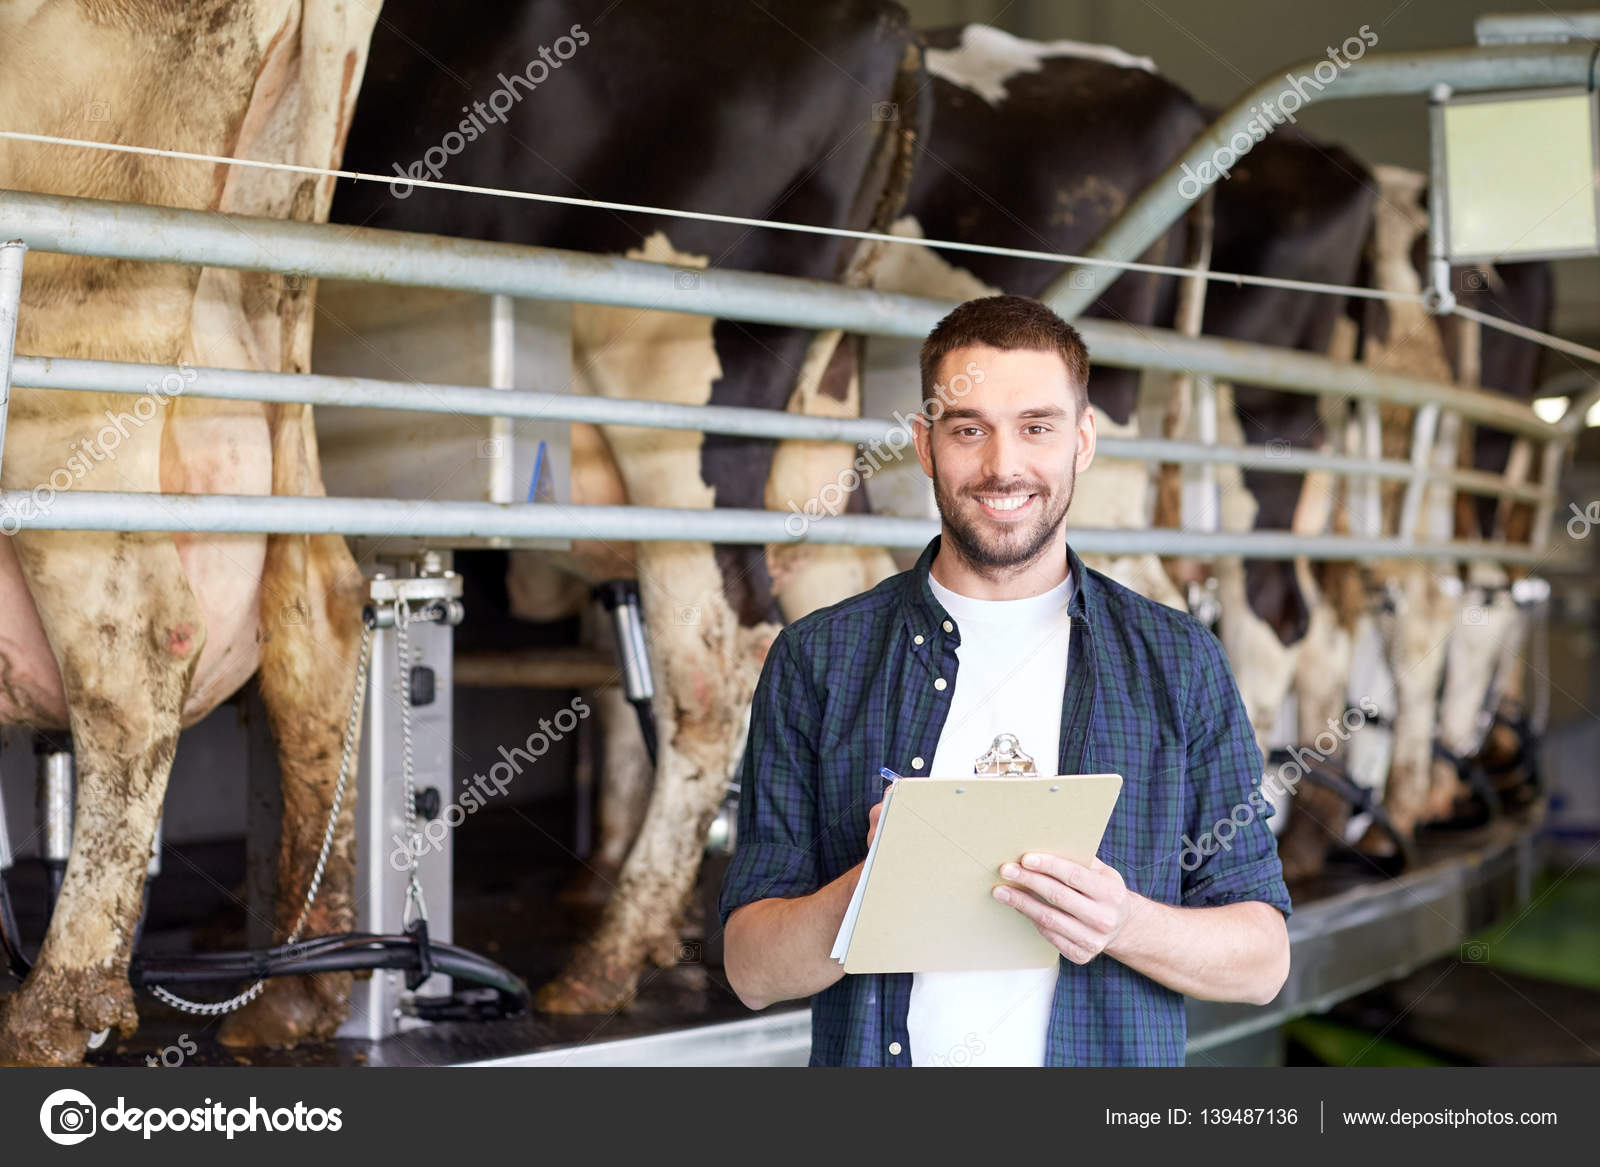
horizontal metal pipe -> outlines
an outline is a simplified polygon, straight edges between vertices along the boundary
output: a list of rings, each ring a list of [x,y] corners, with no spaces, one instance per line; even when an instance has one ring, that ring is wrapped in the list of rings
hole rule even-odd
[[[1592,42],[1600,39],[1600,12],[1588,11],[1503,14],[1488,14],[1478,17],[1474,23],[1475,40],[1482,45],[1528,44],[1561,42],[1580,40]]]
[[[578,252],[370,229],[350,228],[0,190],[0,234],[20,237],[36,250],[143,261],[185,263],[515,296],[666,310],[769,324],[921,339],[956,303],[845,287],[820,281],[725,270],[694,271],[655,263]],[[1436,402],[1475,420],[1529,436],[1552,437],[1555,429],[1509,398],[1275,348],[1086,319],[1078,325],[1096,363],[1189,372],[1301,392],[1376,397],[1410,406]]]
[[[1457,411],[1464,417],[1496,429],[1544,439],[1561,435],[1558,427],[1539,419],[1527,403],[1479,389],[1454,387],[1420,378],[1379,371],[1358,363],[1336,361],[1308,353],[1206,336],[1186,338],[1174,332],[1084,319],[1076,322],[1094,361],[1104,364],[1208,375],[1237,384],[1260,385],[1290,391],[1374,400],[1416,408],[1434,404]]]
[[[481,387],[395,382],[363,378],[199,368],[183,378],[182,396],[426,412],[539,421],[630,425],[772,439],[879,444],[910,454],[909,420],[818,418],[774,410],[607,398],[578,394],[496,390]],[[1291,448],[1239,447],[1108,436],[1097,442],[1102,456],[1183,464],[1225,464],[1288,472],[1363,473],[1398,480],[1412,477],[1412,464],[1401,460],[1372,461]],[[171,367],[65,358],[17,357],[13,378],[19,387],[78,392],[136,393],[155,390]],[[1473,493],[1538,502],[1546,491],[1480,472],[1452,471],[1436,477]]]
[[[939,531],[936,521],[873,515],[845,515],[807,521],[800,515],[764,510],[594,506],[306,497],[88,492],[60,493],[41,508],[25,491],[0,491],[0,532],[28,529],[192,532],[197,533],[312,533],[440,539],[577,538],[628,541],[706,541],[743,544],[810,543],[920,549]],[[1542,557],[1530,548],[1478,541],[1411,545],[1396,540],[1330,536],[1305,536],[1284,532],[1206,533],[1161,529],[1079,530],[1071,534],[1073,546],[1082,553],[1183,555],[1199,557],[1362,559],[1393,557],[1436,559],[1483,559],[1515,564],[1538,562]]]
[[[206,368],[196,368],[193,381],[185,380],[181,396],[267,402],[302,402],[314,405],[509,418],[532,421],[616,424],[763,438],[859,443],[883,440],[894,423],[879,420],[817,417],[770,409],[687,405],[659,401],[428,383],[406,383],[367,378]],[[18,357],[15,362],[15,384],[29,388],[71,391],[137,393],[153,389],[163,374],[172,374],[172,367],[64,358]]]
[[[1257,83],[1208,126],[1172,165],[1150,183],[1098,237],[1084,255],[1107,261],[1134,261],[1186,211],[1189,205],[1220,178],[1213,161],[1223,154],[1242,158],[1231,143],[1240,135],[1252,145],[1251,122],[1271,123],[1262,106],[1294,88],[1302,107],[1331,99],[1428,94],[1440,83],[1463,92],[1563,86],[1592,86],[1593,47],[1585,44],[1568,46],[1530,45],[1462,48],[1427,52],[1385,54],[1369,52],[1346,63],[1330,81],[1319,83],[1314,75],[1317,66],[1335,67],[1327,57],[1309,58]],[[1040,297],[1069,320],[1085,311],[1119,273],[1097,265],[1080,264],[1067,267]]]

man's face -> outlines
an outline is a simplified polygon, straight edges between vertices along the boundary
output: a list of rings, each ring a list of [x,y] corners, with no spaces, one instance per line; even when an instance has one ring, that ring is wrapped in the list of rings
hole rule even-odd
[[[1034,561],[1061,531],[1072,497],[1076,474],[1092,462],[1095,434],[1092,408],[1078,409],[1064,361],[1055,353],[979,346],[952,351],[942,363],[937,384],[950,387],[942,395],[946,408],[930,405],[931,426],[915,426],[918,457],[934,485],[935,497],[950,540],[973,567],[999,569],[1020,567]]]

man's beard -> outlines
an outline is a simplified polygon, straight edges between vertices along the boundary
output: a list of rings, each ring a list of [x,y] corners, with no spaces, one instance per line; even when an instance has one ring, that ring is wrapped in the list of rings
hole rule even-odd
[[[978,569],[1005,569],[1019,567],[1035,559],[1061,528],[1070,505],[1075,488],[1075,466],[1070,465],[1064,487],[1059,495],[1052,494],[1042,482],[1008,482],[984,481],[963,492],[973,508],[977,506],[974,496],[1003,496],[1025,493],[1036,494],[1037,516],[1029,523],[1016,525],[1015,529],[1000,530],[980,513],[965,513],[941,483],[935,462],[933,479],[936,503],[952,543],[963,559]]]

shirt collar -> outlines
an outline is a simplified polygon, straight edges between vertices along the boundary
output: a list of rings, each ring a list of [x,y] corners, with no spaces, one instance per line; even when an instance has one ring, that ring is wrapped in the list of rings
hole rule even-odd
[[[932,563],[939,551],[943,535],[935,535],[922,552],[913,568],[905,574],[901,605],[904,619],[914,635],[923,635],[932,630],[943,631],[952,645],[960,645],[959,627],[935,596],[928,582]],[[1067,613],[1070,619],[1087,621],[1095,609],[1096,585],[1092,577],[1086,572],[1080,559],[1069,544],[1066,549],[1066,562],[1075,584]]]

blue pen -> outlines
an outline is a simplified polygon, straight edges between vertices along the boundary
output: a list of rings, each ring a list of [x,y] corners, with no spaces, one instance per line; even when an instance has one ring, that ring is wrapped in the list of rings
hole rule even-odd
[[[902,776],[887,767],[880,767],[880,775],[891,783],[900,779]]]

